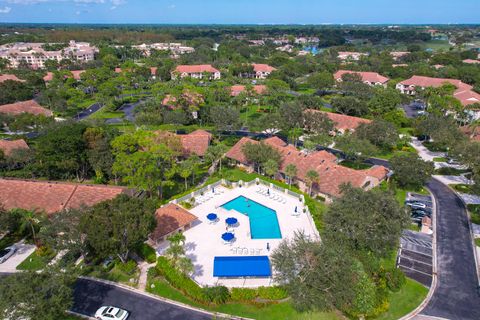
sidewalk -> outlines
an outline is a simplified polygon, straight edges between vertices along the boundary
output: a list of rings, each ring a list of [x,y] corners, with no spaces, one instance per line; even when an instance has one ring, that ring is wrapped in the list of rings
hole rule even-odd
[[[433,159],[437,157],[444,157],[446,153],[442,152],[433,152],[429,150],[424,146],[423,145],[421,141],[419,141],[416,137],[412,137],[410,144],[413,148],[415,148],[418,153],[419,156],[425,161],[432,161],[433,163]]]

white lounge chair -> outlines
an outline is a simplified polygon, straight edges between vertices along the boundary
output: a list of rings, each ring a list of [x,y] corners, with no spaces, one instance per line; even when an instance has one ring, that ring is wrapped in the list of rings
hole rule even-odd
[[[251,248],[250,251],[250,255],[254,255],[255,253],[255,249]]]

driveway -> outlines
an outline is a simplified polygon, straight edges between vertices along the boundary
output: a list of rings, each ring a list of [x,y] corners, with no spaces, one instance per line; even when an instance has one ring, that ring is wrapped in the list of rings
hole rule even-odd
[[[22,262],[31,254],[35,251],[35,246],[33,245],[21,243],[16,243],[18,244],[14,244],[17,246],[17,250],[14,255],[9,258],[8,260],[1,264],[0,265],[0,273],[10,273],[17,272],[16,267]]]
[[[435,179],[431,179],[427,185],[435,197],[437,202],[436,229],[437,249],[437,286],[431,299],[420,313],[425,315],[449,319],[476,320],[480,319],[480,296],[478,292],[478,282],[475,262],[468,220],[465,208],[462,202],[452,190]]]
[[[442,152],[433,152],[427,149],[417,138],[413,137],[411,141],[411,146],[417,150],[419,156],[425,161],[433,161],[434,158],[440,157],[444,157],[446,153]]]
[[[78,279],[74,288],[74,303],[72,311],[89,316],[93,316],[96,310],[102,306],[109,305],[120,307],[130,312],[129,320],[182,320],[186,319],[197,320],[201,320],[212,319],[212,315],[155,299],[144,295],[111,285],[85,279]]]

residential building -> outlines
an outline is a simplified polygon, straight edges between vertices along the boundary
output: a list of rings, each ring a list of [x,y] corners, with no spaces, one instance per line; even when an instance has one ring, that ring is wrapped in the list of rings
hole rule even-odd
[[[335,131],[342,134],[348,132],[352,132],[356,130],[361,124],[368,124],[372,122],[372,120],[351,116],[334,113],[311,109],[307,109],[305,112],[306,114],[311,113],[321,113],[326,115],[334,124]]]
[[[12,81],[22,82],[26,82],[26,80],[19,79],[16,75],[10,74],[0,74],[0,83],[2,83],[9,80]]]
[[[319,181],[312,186],[313,193],[324,197],[329,201],[337,197],[341,196],[340,185],[350,183],[352,186],[368,190],[378,185],[387,177],[388,169],[382,166],[375,166],[371,168],[363,170],[356,170],[339,165],[335,156],[327,151],[321,151],[307,152],[298,150],[292,145],[286,143],[277,137],[271,137],[262,142],[270,146],[279,152],[281,156],[281,163],[277,177],[286,178],[286,167],[290,164],[296,165],[297,170],[297,174],[294,180],[298,183],[300,189],[307,191],[306,175],[308,171],[313,170],[319,174]],[[252,164],[248,162],[242,150],[243,146],[248,143],[257,144],[260,142],[244,137],[226,153],[226,157],[234,161],[239,165],[249,170],[253,170]]]
[[[169,203],[156,210],[155,214],[155,218],[157,222],[156,228],[149,236],[149,242],[154,246],[156,246],[167,239],[169,236],[179,232],[182,232],[192,227],[193,223],[198,220],[198,217],[192,214],[188,211],[177,205],[172,203]]]
[[[480,64],[480,60],[468,59],[466,59],[462,61],[463,63],[468,64]]]
[[[157,43],[147,44],[143,43],[145,44],[131,46],[131,47],[140,50],[143,55],[147,57],[151,55],[152,50],[165,51],[171,51],[171,57],[176,58],[181,55],[195,52],[195,49],[193,47],[185,46],[180,43]]]
[[[398,83],[396,87],[401,93],[414,96],[419,88],[422,90],[428,87],[433,87],[435,88],[440,87],[446,84],[453,84],[456,88],[452,96],[459,100],[463,106],[467,107],[466,110],[472,120],[480,119],[480,110],[474,106],[480,103],[480,96],[477,92],[473,91],[473,86],[467,84],[458,79],[436,78],[421,76],[415,76]]]
[[[128,189],[123,187],[99,185],[91,185],[30,180],[0,179],[0,205],[9,210],[16,208],[28,210],[34,210],[40,212],[44,212],[49,215],[67,209],[77,209],[83,206],[92,206],[103,201],[112,199],[122,193],[128,193]]]
[[[205,156],[205,155],[213,137],[212,134],[204,130],[198,129],[188,134],[182,135],[177,135],[180,139],[182,145],[183,151],[185,156],[193,155],[194,154],[201,157]]]
[[[360,58],[364,56],[368,56],[368,54],[367,53],[355,52],[338,52],[338,59],[345,61],[351,60],[356,61],[360,60]]]
[[[20,139],[16,140],[12,140],[14,141],[6,140],[0,140],[0,149],[3,153],[7,157],[11,155],[16,150],[28,150],[29,148],[28,144],[23,139]]]
[[[254,73],[254,77],[257,79],[266,79],[272,72],[276,70],[276,68],[272,67],[267,64],[252,64]]]
[[[377,85],[382,86],[386,88],[387,84],[390,79],[379,74],[375,72],[361,72],[346,70],[338,70],[334,75],[334,79],[338,82],[342,82],[343,80],[343,76],[346,74],[351,74],[360,76],[363,82],[364,83],[371,86],[375,86]]]
[[[27,100],[29,101],[18,102],[4,105],[0,105],[0,113],[5,113],[13,115],[18,115],[24,113],[29,113],[35,115],[43,115],[49,117],[53,116],[53,112],[41,106],[34,100]]]
[[[235,85],[231,87],[230,86],[231,96],[237,96],[246,90],[246,86],[242,85]],[[267,91],[267,87],[264,85],[255,85],[253,86],[252,87],[253,91],[255,94],[260,95],[265,94]]]
[[[402,58],[410,54],[410,52],[406,51],[393,51],[389,53],[395,61],[397,61]]]
[[[49,60],[54,60],[59,62],[65,59],[69,59],[79,62],[84,62],[93,61],[98,50],[98,49],[86,42],[78,42],[71,40],[66,47],[61,50],[51,51],[46,51],[43,47],[46,43],[18,43],[8,44],[0,46],[0,57],[9,60],[11,68],[17,68],[22,62],[25,63],[34,69],[43,68],[45,67],[45,62]]]
[[[78,81],[81,80],[81,74],[85,72],[85,70],[72,70],[74,71],[70,71],[72,75],[71,77],[76,80]],[[48,83],[49,82],[53,80],[54,74],[53,72],[47,72],[47,73],[43,78],[44,82]],[[67,76],[66,74],[65,78],[69,78],[71,76]]]
[[[179,65],[172,71],[171,75],[174,80],[178,77],[183,78],[189,77],[197,79],[202,79],[206,74],[210,80],[216,80],[221,78],[221,72],[215,68],[211,65]]]

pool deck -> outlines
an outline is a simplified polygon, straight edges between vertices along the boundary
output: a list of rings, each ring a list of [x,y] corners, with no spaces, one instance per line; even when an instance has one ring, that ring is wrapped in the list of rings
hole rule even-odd
[[[223,193],[212,196],[213,198],[189,210],[193,214],[199,218],[198,222],[190,229],[185,231],[187,256],[191,259],[195,267],[193,279],[203,286],[223,285],[229,287],[255,287],[272,285],[272,278],[242,278],[230,279],[213,277],[213,264],[215,256],[247,256],[270,255],[274,249],[278,247],[282,239],[251,239],[249,221],[248,217],[233,210],[228,211],[220,206],[242,195],[276,211],[283,239],[292,237],[296,231],[301,231],[314,238],[318,237],[318,233],[310,216],[303,212],[304,205],[298,198],[270,188],[270,193],[281,195],[287,202],[283,203],[256,192],[259,188],[267,188],[263,186],[253,185],[248,187],[238,187],[231,189],[224,187],[216,187],[214,191]],[[224,244],[221,236],[226,230],[225,218],[234,217],[238,219],[239,223],[234,229],[235,239],[232,244]],[[213,212],[219,216],[219,221],[213,224],[206,218],[207,214]],[[294,217],[295,206],[300,214]],[[266,250],[269,243],[270,251]]]

